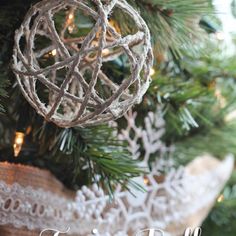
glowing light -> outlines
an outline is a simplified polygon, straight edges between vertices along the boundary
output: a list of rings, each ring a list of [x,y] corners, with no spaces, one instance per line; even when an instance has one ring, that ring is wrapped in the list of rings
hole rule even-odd
[[[153,68],[151,68],[150,72],[150,76],[153,76],[155,73],[155,69]]]
[[[70,34],[73,33],[74,29],[75,29],[75,25],[74,24],[69,26],[68,25],[68,30]]]
[[[144,184],[147,185],[149,184],[149,179],[146,177],[144,177]]]
[[[75,28],[74,19],[75,21],[74,9],[71,9],[67,15],[65,23],[65,29],[67,28],[69,33],[72,34],[74,31],[76,27]]]
[[[74,19],[74,14],[72,13],[70,13],[68,17],[69,21],[70,20]]]
[[[52,57],[53,56],[56,56],[57,54],[57,50],[55,49],[54,48],[51,52]]]
[[[220,195],[217,200],[218,203],[222,202],[224,199],[224,195]]]
[[[24,138],[25,134],[21,132],[16,132],[15,135],[14,143],[13,147],[14,151],[14,155],[16,158],[19,154],[22,148],[22,146],[24,142]]]
[[[97,229],[93,229],[92,232],[93,235],[98,235],[98,230]]]
[[[236,119],[236,110],[233,111],[226,115],[225,120],[227,122],[228,122],[232,121]]]
[[[215,34],[216,38],[220,41],[223,41],[225,38],[224,34],[222,33],[224,32],[216,32]]]
[[[103,49],[102,54],[105,56],[109,54],[110,52],[110,50],[108,49]]]
[[[226,100],[224,96],[222,95],[221,90],[217,88],[215,92],[215,95],[218,100],[221,107],[222,108],[224,108],[226,105]]]

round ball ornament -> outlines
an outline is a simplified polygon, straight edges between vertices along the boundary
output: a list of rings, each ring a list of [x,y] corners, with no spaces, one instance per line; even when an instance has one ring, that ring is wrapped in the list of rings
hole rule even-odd
[[[129,5],[125,0],[89,0],[85,1],[79,0],[43,0],[32,7],[28,12],[21,26],[16,32],[13,59],[13,69],[20,87],[24,96],[37,112],[47,120],[61,127],[87,126],[100,124],[120,117],[133,105],[141,102],[143,96],[147,90],[151,81],[150,72],[153,61],[153,56],[149,29],[144,21],[134,8]],[[121,81],[114,76],[111,70],[104,70],[105,65],[120,57],[125,58],[129,67],[127,74]],[[132,28],[123,31],[117,26],[112,17],[116,14],[123,16],[124,20],[129,19],[133,24]]]

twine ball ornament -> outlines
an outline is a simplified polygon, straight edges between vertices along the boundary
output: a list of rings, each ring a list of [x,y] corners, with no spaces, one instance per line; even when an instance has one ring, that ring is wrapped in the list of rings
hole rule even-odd
[[[65,128],[77,126],[83,127],[100,124],[120,117],[135,104],[140,103],[151,82],[150,73],[153,61],[153,55],[149,30],[141,15],[124,0],[90,0],[86,1],[78,0],[43,0],[32,7],[28,12],[21,26],[16,32],[13,59],[13,69],[16,75],[18,83],[24,96],[37,112],[47,120]],[[130,69],[130,74],[119,83],[102,71],[104,64],[122,55],[126,55]],[[111,22],[112,14],[117,11],[121,12],[135,22],[131,30],[136,32],[122,34]],[[80,27],[76,30],[80,35],[73,33],[73,28],[77,26],[70,24],[76,16],[79,22],[82,16],[89,19],[91,27],[85,34]],[[57,18],[65,19],[64,25],[59,24]]]

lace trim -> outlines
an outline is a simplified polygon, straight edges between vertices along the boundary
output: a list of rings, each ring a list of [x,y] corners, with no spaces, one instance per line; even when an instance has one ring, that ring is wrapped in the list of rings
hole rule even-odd
[[[12,185],[8,185],[4,182],[0,180],[0,224],[3,225],[8,224],[12,224],[16,227],[26,226],[29,230],[47,228],[52,226],[61,228],[62,225],[65,225],[68,220],[72,218],[73,214],[72,208],[73,202],[69,200],[46,191],[42,189],[34,189],[30,186],[26,187],[22,187],[19,183],[15,183]]]
[[[92,229],[96,228],[105,235],[123,235],[130,230],[136,230],[148,225],[158,227],[163,229],[172,222],[181,223],[187,218],[199,210],[207,206],[215,200],[223,186],[225,181],[229,178],[233,165],[233,160],[230,156],[215,169],[197,177],[189,175],[184,169],[173,170],[166,178],[162,184],[157,184],[154,173],[144,179],[147,184],[147,193],[139,194],[135,198],[127,192],[116,192],[116,203],[108,203],[108,196],[104,195],[103,191],[94,186],[90,189],[85,187],[78,191],[76,201],[72,201],[41,189],[34,189],[31,187],[23,187],[17,183],[8,186],[5,182],[0,181],[0,225],[12,224],[15,228],[25,226],[30,230],[51,228],[55,228],[62,231],[70,227],[70,233],[77,233],[83,235],[90,235]],[[138,179],[143,181],[143,178]]]

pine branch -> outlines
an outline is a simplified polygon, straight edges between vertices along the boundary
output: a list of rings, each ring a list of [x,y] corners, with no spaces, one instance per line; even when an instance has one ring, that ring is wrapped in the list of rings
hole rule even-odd
[[[215,124],[212,129],[203,129],[196,134],[191,136],[193,137],[188,137],[179,142],[175,144],[176,150],[173,156],[178,164],[186,164],[192,160],[196,157],[204,154],[209,153],[219,158],[223,158],[230,153],[236,155],[236,142],[235,137],[236,127],[236,123],[234,122],[227,124]]]
[[[236,213],[235,215],[236,207],[236,171],[234,171],[233,176],[226,187],[225,188],[221,196],[223,196],[221,200],[217,203],[203,225],[203,232],[207,235],[214,235],[219,236],[223,235],[234,236],[235,232],[236,228],[234,223],[233,225],[232,222],[235,222],[236,218]]]
[[[141,109],[155,109],[156,103],[160,103],[164,108],[165,118],[167,125],[166,142],[177,141],[196,133],[201,130],[208,130],[208,128],[219,127],[218,123],[224,125],[224,117],[236,108],[235,104],[236,88],[235,60],[230,56],[224,55],[224,49],[218,42],[208,41],[204,44],[197,47],[197,53],[193,54],[187,51],[183,51],[184,56],[180,62],[172,53],[172,60],[161,64],[153,77],[153,81],[144,101]]]
[[[94,182],[98,182],[102,183],[109,193],[113,193],[113,188],[119,184],[124,188],[128,188],[132,186],[139,188],[137,184],[132,181],[132,177],[140,176],[144,171],[138,167],[138,162],[132,160],[128,151],[126,143],[119,141],[116,136],[116,129],[105,125],[89,128],[80,128],[62,129],[50,123],[44,122],[42,118],[32,112],[29,106],[28,109],[24,109],[21,114],[24,119],[24,123],[22,127],[30,127],[31,132],[26,135],[25,143],[19,157],[15,159],[11,157],[10,151],[6,151],[0,155],[0,161],[6,160],[19,163],[32,165],[48,169],[54,174],[69,188],[76,189],[82,185],[88,185]],[[14,129],[12,129],[12,137],[14,134]],[[19,124],[20,118],[17,123]]]
[[[146,97],[148,101],[148,106],[151,105],[151,109],[155,109],[156,103],[162,104],[164,112],[164,117],[167,123],[167,131],[166,136],[171,136],[172,138],[184,135],[188,132],[193,128],[197,128],[198,126],[196,119],[200,120],[204,123],[210,124],[210,120],[209,122],[208,119],[201,115],[200,110],[204,104],[212,105],[214,103],[215,99],[212,89],[206,86],[197,80],[191,79],[186,80],[180,77],[168,77],[157,73],[156,78],[153,82],[149,91]],[[173,136],[174,132],[177,134]]]
[[[5,75],[3,71],[1,74],[1,68],[0,70],[0,113],[3,113],[5,110],[2,104],[1,103],[2,102],[1,98],[5,98],[7,97],[7,93],[6,88],[9,84],[9,81],[5,79]]]
[[[90,177],[90,182],[94,181],[101,181],[111,194],[113,187],[120,183],[124,188],[128,188],[129,184],[134,185],[130,178],[139,176],[142,172],[142,170],[138,168],[136,161],[131,160],[130,156],[124,143],[118,141],[114,135],[115,129],[104,125],[96,127],[83,129],[77,128],[60,130],[57,136],[56,145],[48,147],[52,150],[53,155],[50,158],[56,158],[59,163],[63,159],[67,159],[73,158],[67,168],[71,170],[73,174],[73,180],[67,181],[72,184],[79,184],[75,182],[80,176],[81,172],[86,171]],[[45,150],[47,147],[46,143],[39,142]],[[42,157],[48,154],[46,153],[42,153]],[[99,180],[97,178],[97,176],[101,176]]]
[[[12,56],[12,52],[14,41],[14,35],[16,28],[18,28],[27,10],[34,1],[25,0],[23,1],[17,0],[11,1],[13,0],[5,1],[1,1],[0,16],[0,46],[1,44],[0,51],[0,112],[3,112],[5,107],[3,107],[1,98],[6,97],[10,88],[10,82],[8,81],[13,81],[12,74],[10,66]]]
[[[150,29],[153,38],[153,42],[155,46],[156,52],[161,54],[169,48],[172,50],[177,57],[182,56],[180,48],[185,48],[188,50],[193,51],[193,45],[204,39],[204,32],[200,28],[198,24],[202,16],[212,14],[213,12],[213,8],[210,3],[204,0],[184,0],[180,1],[176,0],[160,0],[136,1],[130,0],[129,2],[134,5],[134,7],[138,8],[141,14],[146,21]]]

